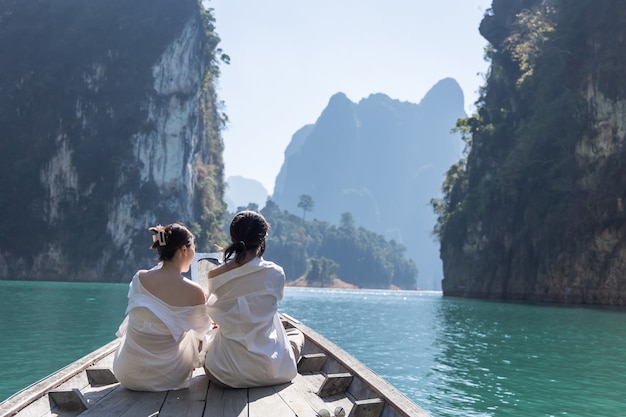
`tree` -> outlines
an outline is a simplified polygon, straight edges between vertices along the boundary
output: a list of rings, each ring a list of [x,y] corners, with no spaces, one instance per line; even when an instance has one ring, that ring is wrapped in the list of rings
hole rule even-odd
[[[324,282],[331,282],[336,278],[336,274],[339,266],[336,262],[331,259],[323,257],[319,258],[310,258],[311,267],[307,272],[305,278],[308,282],[315,282],[319,280],[321,287],[324,287]]]
[[[341,213],[340,226],[343,229],[349,230],[353,230],[355,228],[355,224],[354,219],[352,213],[348,212]]]
[[[251,202],[246,205],[248,206],[238,206],[236,210],[236,212],[240,212],[246,210],[250,210],[254,211],[259,212],[259,207],[257,203],[256,203]]]
[[[413,263],[404,257],[405,247],[393,241],[389,242],[381,235],[356,226],[352,214],[348,212],[342,214],[340,227],[335,226],[327,222],[318,220],[304,221],[300,217],[285,210],[281,210],[275,202],[269,200],[261,211],[271,225],[271,231],[267,239],[267,248],[264,257],[282,265],[288,280],[296,280],[302,277],[309,282],[318,282],[324,287],[335,278],[362,288],[388,288],[392,285],[405,289],[416,289],[417,269]]]
[[[314,201],[311,195],[304,194],[299,196],[299,202],[297,206],[297,207],[303,209],[303,220],[305,220],[305,216],[307,211],[312,211],[314,206]]]

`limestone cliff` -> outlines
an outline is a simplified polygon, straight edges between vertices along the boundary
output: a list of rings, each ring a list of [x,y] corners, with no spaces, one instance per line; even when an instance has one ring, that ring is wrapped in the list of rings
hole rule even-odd
[[[211,250],[209,243],[219,241],[223,203],[222,121],[214,86],[218,71],[219,50],[211,13],[195,0],[124,1],[120,0],[57,0],[46,2],[32,0],[0,1],[0,136],[1,179],[0,200],[0,279],[127,281],[136,269],[153,266],[155,254],[148,250],[151,238],[146,228],[157,223],[184,222],[195,231],[200,249]]]
[[[281,208],[299,214],[299,196],[306,194],[314,199],[314,207],[310,217],[339,225],[344,213],[350,213],[358,226],[375,232],[403,246],[407,255],[419,269],[418,284],[419,288],[439,290],[442,273],[442,265],[438,258],[438,248],[432,237],[432,228],[435,218],[429,205],[430,200],[440,194],[439,185],[447,169],[460,154],[462,143],[459,135],[450,132],[458,118],[467,116],[463,109],[463,93],[457,82],[449,77],[436,83],[419,103],[403,102],[378,93],[354,103],[343,93],[334,94],[314,125],[305,126],[295,133],[285,153],[285,161],[277,178],[272,198]]]
[[[626,57],[623,53],[626,40],[626,4],[612,1],[607,2],[551,0],[494,0],[481,25],[481,33],[490,43],[487,52],[491,66],[476,114],[459,125],[467,140],[467,156],[452,167],[444,184],[445,198],[435,208],[439,215],[438,227],[444,271],[443,289],[445,295],[548,302],[609,305],[626,305],[626,213],[623,208],[626,197],[626,80],[624,76]]]

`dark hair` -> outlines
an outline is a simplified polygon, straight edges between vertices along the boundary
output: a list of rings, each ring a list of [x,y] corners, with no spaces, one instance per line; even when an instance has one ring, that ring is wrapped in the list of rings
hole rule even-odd
[[[179,248],[183,246],[191,246],[194,242],[194,236],[182,223],[173,223],[165,226],[158,225],[150,228],[148,230],[154,233],[153,238],[153,242],[149,249],[155,249],[158,253],[158,261],[167,261],[172,259]]]
[[[256,255],[259,256],[263,255],[266,245],[266,238],[270,225],[260,213],[250,210],[245,210],[236,214],[231,222],[230,228],[231,244],[224,250],[224,260],[230,259],[233,254],[235,254],[235,260],[238,264],[242,263],[248,251],[252,250],[256,250]]]

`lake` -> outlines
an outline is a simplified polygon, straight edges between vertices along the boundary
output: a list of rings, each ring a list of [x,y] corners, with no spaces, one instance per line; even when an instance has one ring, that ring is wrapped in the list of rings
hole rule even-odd
[[[623,414],[626,385],[626,312],[620,310],[546,306],[447,298],[436,292],[287,288],[279,310],[300,320],[353,355],[434,416],[615,416]],[[0,291],[4,301],[0,306],[0,334],[0,401],[110,341],[123,317],[126,304],[127,284],[108,284],[0,281]]]

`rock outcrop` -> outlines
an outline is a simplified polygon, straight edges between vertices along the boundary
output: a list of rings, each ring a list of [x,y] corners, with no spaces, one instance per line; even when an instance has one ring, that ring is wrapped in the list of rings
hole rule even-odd
[[[218,74],[218,41],[211,14],[194,0],[124,1],[113,0],[41,2],[28,0],[2,3],[0,22],[0,49],[3,53],[0,87],[0,121],[2,128],[2,181],[0,217],[0,279],[128,281],[135,270],[152,266],[156,255],[148,249],[152,239],[146,228],[157,223],[184,222],[196,233],[201,250],[220,237],[223,202],[222,121],[213,84]]]
[[[437,82],[419,103],[401,102],[381,93],[373,94],[353,104],[344,93],[335,93],[314,125],[305,126],[295,133],[285,153],[285,161],[277,178],[272,199],[282,208],[294,213],[303,212],[298,206],[300,195],[310,195],[315,203],[309,218],[339,224],[344,213],[352,213],[355,225],[377,233],[399,244],[406,249],[405,256],[414,262],[418,270],[417,286],[423,289],[439,290],[443,267],[438,257],[438,247],[431,233],[436,220],[429,201],[441,195],[440,186],[447,169],[461,155],[462,143],[458,134],[450,134],[458,118],[465,117],[462,90],[454,79],[446,78]]]
[[[623,209],[626,196],[626,168],[624,164],[626,148],[626,82],[622,74],[626,61],[622,52],[626,42],[626,5],[617,2],[599,3],[588,1],[493,1],[493,7],[482,22],[481,32],[492,45],[488,50],[492,63],[477,113],[466,124],[470,147],[467,156],[448,173],[447,186],[448,192],[439,212],[444,295],[483,298],[600,305],[626,305],[626,214]]]

